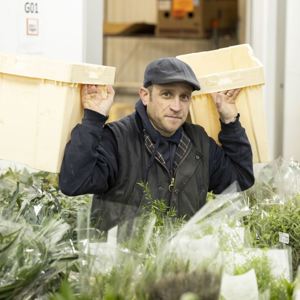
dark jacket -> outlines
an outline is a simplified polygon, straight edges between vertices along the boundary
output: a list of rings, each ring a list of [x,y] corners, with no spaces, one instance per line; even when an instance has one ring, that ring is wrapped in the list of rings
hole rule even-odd
[[[208,137],[202,127],[185,123],[181,130],[180,138],[173,156],[172,168],[167,167],[166,160],[170,159],[169,155],[160,155],[163,150],[151,137],[139,113],[135,113],[119,121],[103,126],[107,118],[92,111],[86,110],[82,124],[77,125],[73,130],[70,142],[67,144],[60,174],[60,188],[66,195],[76,195],[88,193],[96,194],[93,203],[93,215],[100,219],[102,229],[107,229],[118,223],[126,217],[132,218],[146,202],[141,188],[137,183],[143,181],[147,181],[154,198],[164,199],[168,205],[176,209],[178,216],[191,216],[204,205],[207,191],[220,193],[236,180],[242,190],[249,188],[254,182],[252,163],[252,155],[251,148],[244,130],[238,120],[227,125],[221,124],[221,131],[219,137],[222,147],[218,146],[212,139]],[[170,140],[170,149],[174,146]]]

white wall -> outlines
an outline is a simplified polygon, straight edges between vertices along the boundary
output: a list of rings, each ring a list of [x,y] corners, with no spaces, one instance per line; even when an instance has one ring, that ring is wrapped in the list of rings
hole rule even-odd
[[[299,137],[300,105],[299,97],[300,75],[300,60],[299,56],[300,50],[300,20],[299,16],[300,6],[300,0],[249,0],[250,4],[251,17],[248,26],[250,33],[249,41],[252,45],[256,54],[261,60],[265,67],[266,77],[265,98],[271,155],[271,159],[279,156],[283,156],[287,159],[293,158],[300,161],[300,141]]]
[[[268,142],[270,150],[270,160],[282,155],[283,109],[283,105],[284,59],[284,55],[285,47],[284,42],[285,30],[285,8],[286,2],[281,0],[249,0],[248,5],[248,10],[250,10],[250,14],[247,37],[254,50],[255,55],[261,60],[265,68],[265,72],[266,82],[264,90],[265,108],[266,117],[268,132]]]
[[[104,7],[103,0],[83,0],[84,6],[83,22],[84,28],[83,33],[84,31],[84,40],[83,44],[85,45],[85,49],[83,54],[84,56],[84,61],[89,63],[102,64],[103,62],[103,29]],[[63,0],[56,0],[61,1]]]
[[[300,161],[300,135],[299,131],[300,123],[300,53],[300,17],[299,19],[300,4],[300,0],[287,0],[286,35],[286,39],[285,43],[286,47],[285,63],[285,82],[284,105],[284,128],[283,151],[284,157],[292,157]]]
[[[53,58],[76,62],[102,63],[102,31],[103,9],[103,0],[36,0],[32,1],[20,0],[1,0],[0,19],[0,51],[14,53],[37,54]],[[34,24],[38,24],[38,35],[33,36],[26,33],[26,19],[30,19]],[[33,6],[27,5],[25,3],[33,3]],[[25,12],[25,8],[32,12]]]

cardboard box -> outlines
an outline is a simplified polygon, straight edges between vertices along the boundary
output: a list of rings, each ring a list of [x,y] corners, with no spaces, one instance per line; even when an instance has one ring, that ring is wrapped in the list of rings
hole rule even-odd
[[[80,88],[82,83],[105,85],[114,83],[115,68],[88,64],[69,64],[64,62],[51,60],[44,58],[29,56],[19,56],[0,53],[0,138],[1,142],[0,153],[0,159],[15,161],[27,165],[33,168],[53,172],[59,172],[65,146],[69,139],[72,128],[81,121],[83,111],[80,99]]]
[[[158,11],[157,16],[158,16],[156,32],[157,36],[172,37],[194,37],[205,38],[212,34],[213,28],[215,28],[221,33],[235,31],[237,26],[238,18],[238,4],[237,0],[193,0],[193,10],[189,9],[181,13],[174,11],[174,0],[158,0]]]
[[[192,101],[190,109],[190,116],[193,123],[203,126],[208,134],[218,142],[218,134],[220,130],[219,116],[214,103],[209,93],[232,89],[243,88],[236,101],[242,125],[245,129],[251,144],[253,153],[254,163],[260,163],[269,161],[268,141],[267,137],[266,122],[264,111],[263,94],[264,74],[262,64],[254,57],[252,49],[249,45],[245,44],[211,51],[207,51],[178,56],[177,57],[189,64],[194,71],[200,83],[201,90],[193,93]]]

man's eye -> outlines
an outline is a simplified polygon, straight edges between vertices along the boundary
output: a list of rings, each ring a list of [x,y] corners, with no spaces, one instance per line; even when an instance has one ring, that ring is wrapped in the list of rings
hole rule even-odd
[[[164,97],[170,97],[171,96],[170,92],[163,92],[162,95]]]
[[[182,95],[181,98],[182,101],[187,102],[192,98],[188,95]]]

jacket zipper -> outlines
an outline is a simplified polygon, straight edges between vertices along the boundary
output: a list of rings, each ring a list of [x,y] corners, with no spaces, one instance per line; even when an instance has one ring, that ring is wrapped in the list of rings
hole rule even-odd
[[[171,181],[168,187],[170,193],[171,192],[172,192],[175,185],[175,177],[173,177],[172,176]]]
[[[170,184],[169,184],[168,188],[169,192],[173,192],[173,191],[175,184],[176,170],[178,169],[176,169],[172,177],[171,178]],[[182,158],[177,168],[178,168],[190,152],[191,150],[189,149]]]
[[[170,184],[169,184],[168,188],[169,192],[171,192],[172,194],[175,185],[176,169],[172,177],[171,178]],[[186,157],[187,157],[191,150],[191,148],[188,149],[188,150],[182,158],[178,166],[179,167]],[[156,156],[155,157],[155,158],[168,173],[170,174],[170,172],[168,168],[163,164],[161,163],[159,159],[158,160]],[[146,147],[150,153],[151,153],[151,150]]]

